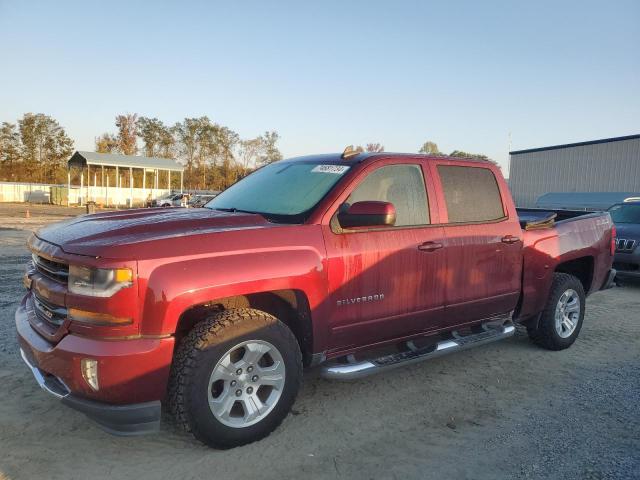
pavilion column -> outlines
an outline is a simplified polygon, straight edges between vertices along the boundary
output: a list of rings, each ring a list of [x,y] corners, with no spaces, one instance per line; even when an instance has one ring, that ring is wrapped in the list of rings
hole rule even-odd
[[[143,193],[143,197],[146,204],[147,195],[146,194],[146,168],[147,167],[143,168],[143,176],[142,183]]]
[[[80,194],[79,201],[79,205],[81,206],[83,205],[84,187],[84,169],[81,170]]]
[[[129,184],[130,190],[129,207],[132,208],[133,204],[133,184],[132,167],[130,167],[129,170],[130,175]]]
[[[183,193],[183,171],[181,171],[180,178],[180,193]]]
[[[167,171],[168,175],[168,189],[170,193],[171,191],[171,171],[169,170]]]
[[[68,167],[68,172],[67,177],[68,182],[67,201],[67,206],[71,205],[70,204],[70,196],[71,188],[70,183],[71,185],[71,180],[70,167]]]
[[[106,182],[105,199],[105,206],[108,207],[109,203],[109,177],[107,172]]]
[[[116,198],[115,202],[116,206],[119,206],[120,200],[120,181],[119,168],[120,167],[116,166],[116,177],[115,181],[116,185]]]
[[[87,183],[86,200],[84,201],[89,201],[90,197],[90,187],[91,183],[90,174],[90,166],[88,162],[87,165]]]
[[[103,199],[106,199],[106,193],[104,189],[105,184],[104,179],[104,165],[102,165],[101,168],[101,183],[102,195]]]

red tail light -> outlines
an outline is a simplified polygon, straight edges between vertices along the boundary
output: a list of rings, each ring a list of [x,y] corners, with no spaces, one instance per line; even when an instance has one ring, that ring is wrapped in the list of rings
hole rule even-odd
[[[610,247],[611,255],[615,255],[616,245],[616,237],[617,233],[615,225],[613,225],[611,231],[611,245]]]

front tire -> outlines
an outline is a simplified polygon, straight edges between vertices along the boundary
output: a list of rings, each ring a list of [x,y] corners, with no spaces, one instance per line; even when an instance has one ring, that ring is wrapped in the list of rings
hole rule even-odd
[[[291,409],[302,379],[302,356],[296,339],[288,327],[271,315],[255,309],[241,308],[216,313],[197,324],[181,342],[174,357],[168,394],[169,408],[179,425],[207,445],[217,448],[229,448],[246,444],[266,437],[281,423]]]
[[[555,273],[547,303],[536,326],[528,327],[529,338],[536,344],[550,350],[562,350],[571,346],[577,338],[582,326],[585,310],[585,294],[582,283],[574,276],[563,273]]]

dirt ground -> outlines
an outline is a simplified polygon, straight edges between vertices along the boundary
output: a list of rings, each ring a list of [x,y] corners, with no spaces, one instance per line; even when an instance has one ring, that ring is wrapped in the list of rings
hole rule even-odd
[[[250,478],[273,479],[301,478],[412,479],[485,479],[508,478],[607,479],[640,479],[640,286],[631,286],[598,293],[589,298],[584,326],[578,341],[568,351],[550,352],[531,345],[524,331],[507,340],[350,383],[330,382],[319,378],[316,371],[306,372],[304,384],[293,411],[276,432],[261,442],[227,451],[210,450],[164,421],[160,433],[144,437],[124,438],[108,435],[82,415],[67,408],[40,390],[20,359],[14,333],[13,314],[23,293],[20,278],[28,256],[24,246],[29,230],[47,222],[78,213],[78,209],[63,209],[52,215],[31,211],[31,222],[22,222],[17,208],[0,208],[0,449],[0,480],[133,478],[140,479]]]

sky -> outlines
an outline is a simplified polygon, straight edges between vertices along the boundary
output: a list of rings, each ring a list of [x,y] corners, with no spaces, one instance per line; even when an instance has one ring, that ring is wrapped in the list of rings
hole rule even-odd
[[[248,138],[274,129],[282,136],[279,145],[285,157],[343,150],[346,145],[380,142],[387,151],[414,152],[427,140],[436,142],[444,153],[455,149],[485,154],[507,167],[509,146],[514,150],[640,133],[640,1],[402,1],[207,1],[154,2],[130,1],[0,1],[0,121],[14,122],[26,112],[51,114],[65,128],[79,150],[93,150],[95,137],[106,131],[115,131],[114,116],[126,112],[158,118],[169,124],[202,114]]]

